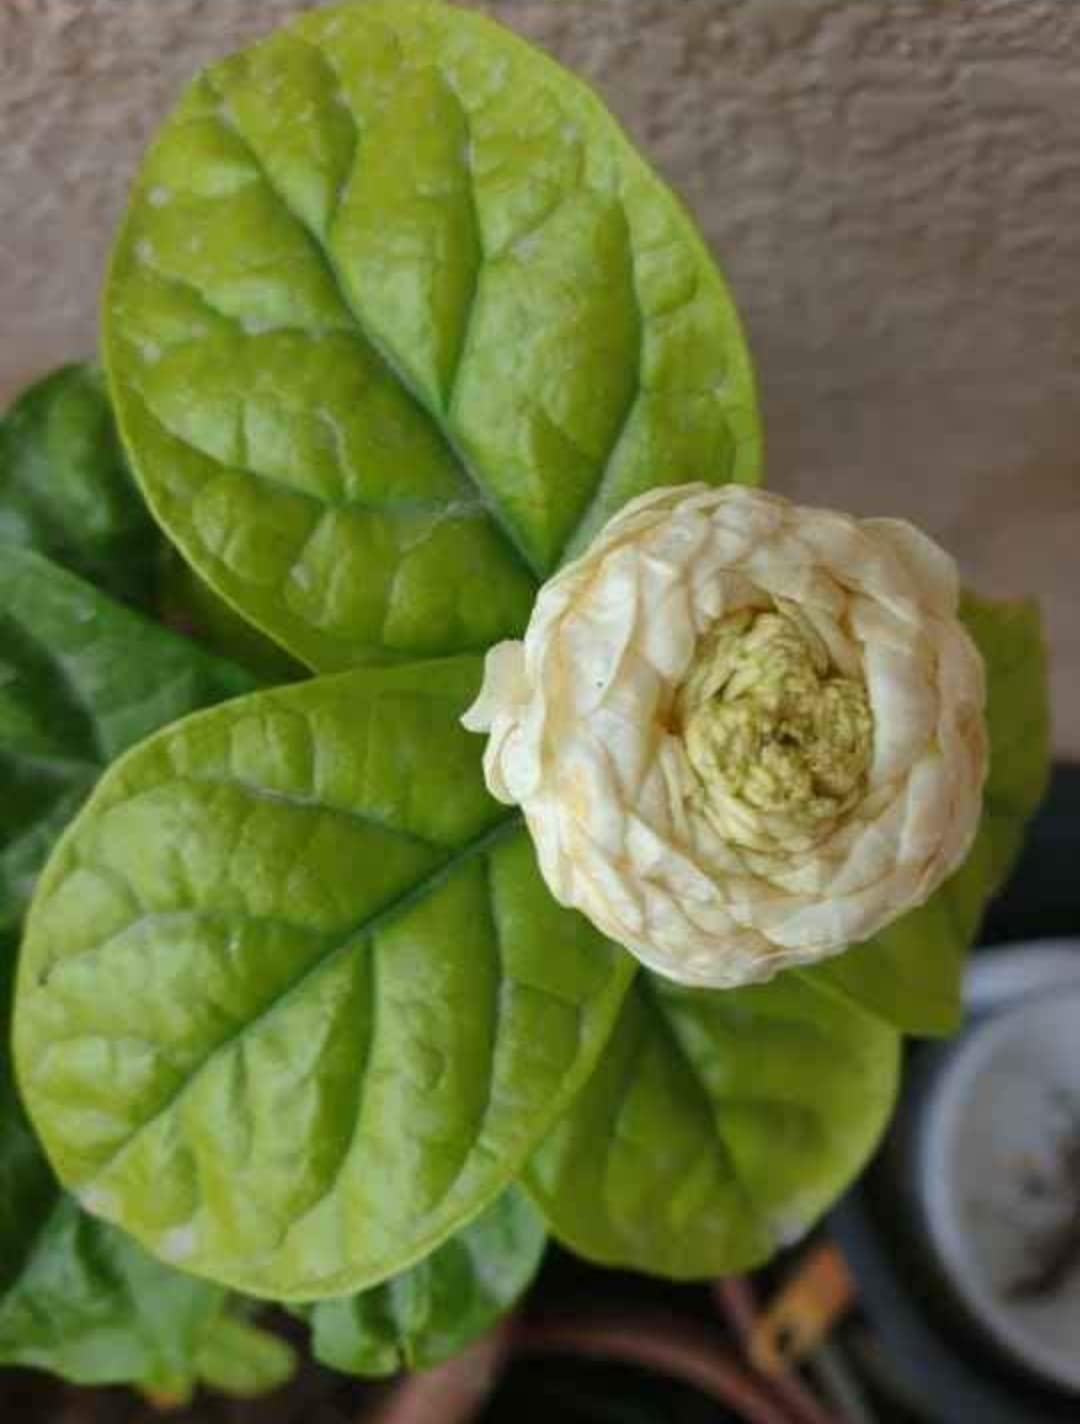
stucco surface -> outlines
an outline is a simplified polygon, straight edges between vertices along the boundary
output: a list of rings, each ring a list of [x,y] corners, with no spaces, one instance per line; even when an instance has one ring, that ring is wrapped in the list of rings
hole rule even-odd
[[[957,552],[968,580],[992,594],[1037,593],[1044,603],[1052,641],[1057,748],[1080,756],[1080,143],[1080,5],[1058,0],[500,0],[485,6],[592,80],[695,212],[735,291],[758,360],[773,486],[806,500],[912,517]],[[100,271],[130,173],[145,141],[193,69],[307,6],[292,0],[0,0],[0,397],[55,362],[93,350]]]

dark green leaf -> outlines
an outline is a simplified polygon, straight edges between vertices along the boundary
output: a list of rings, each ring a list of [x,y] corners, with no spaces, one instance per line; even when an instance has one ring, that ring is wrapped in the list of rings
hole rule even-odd
[[[77,1383],[139,1382],[190,1377],[205,1334],[220,1314],[225,1292],[215,1286],[162,1265],[114,1227],[88,1216],[69,1195],[53,1186],[47,1211],[33,1231],[25,1220],[20,1225],[21,1259],[18,1271],[0,1282],[0,1362],[41,1367]]]
[[[727,1274],[755,1266],[809,1228],[865,1163],[890,1115],[896,1086],[899,1038],[893,1030],[835,995],[822,993],[792,974],[783,975],[768,984],[730,991],[687,990],[642,970],[636,979],[596,1071],[535,1156],[527,1181],[556,1238],[590,1260],[685,1280]]]
[[[106,597],[87,583],[33,552],[6,547],[0,554],[0,925],[12,928],[21,920],[34,880],[53,843],[109,762],[136,741],[178,716],[252,688],[251,677]]]
[[[21,1270],[26,1244],[44,1224],[54,1203],[56,1194],[52,1176],[19,1104],[7,1046],[10,1036],[10,1007],[18,938],[13,932],[0,932],[0,1288],[5,1289]]]
[[[987,675],[987,718],[990,741],[990,770],[985,792],[986,829],[990,843],[990,886],[997,889],[1009,872],[1022,843],[1025,825],[1037,808],[1048,786],[1051,759],[1047,659],[1039,607],[1034,601],[994,602],[965,594],[960,612],[985,660]]]
[[[44,554],[118,598],[149,610],[155,602],[157,558],[160,536],[124,461],[101,375],[89,365],[71,365],[60,368],[25,391],[0,420],[0,545],[9,544]]]
[[[455,7],[404,0],[376,0],[361,6],[319,11],[210,70],[190,88],[146,157],[117,243],[106,298],[105,335],[110,378],[124,435],[151,505],[192,564],[215,590],[310,665],[323,670],[481,648],[523,629],[539,581],[629,498],[658,483],[757,478],[760,444],[750,363],[728,294],[685,211],[643,163],[596,97],[571,74],[481,16]]]
[[[143,743],[109,771],[52,859],[31,908],[20,971],[15,1040],[22,1089],[55,1166],[94,1211],[121,1223],[161,1256],[255,1294],[306,1300],[374,1285],[427,1253],[498,1195],[574,1095],[601,1052],[633,970],[630,957],[549,898],[526,831],[483,788],[480,741],[458,723],[480,680],[479,658],[359,671],[248,697],[186,720]]]
[[[542,1260],[547,1237],[543,1222],[523,1194],[512,1188],[426,1258],[382,1284],[352,1296],[322,1301],[298,1312],[311,1321],[315,1357],[337,1370],[364,1376],[386,1376],[404,1369],[426,1369],[452,1356],[492,1327],[528,1287]]]
[[[102,375],[91,365],[73,365],[60,368],[28,389],[0,420],[0,551],[8,545],[41,553],[106,592],[195,636],[208,650],[227,656],[265,682],[293,681],[307,672],[208,589],[163,538],[125,461]]]

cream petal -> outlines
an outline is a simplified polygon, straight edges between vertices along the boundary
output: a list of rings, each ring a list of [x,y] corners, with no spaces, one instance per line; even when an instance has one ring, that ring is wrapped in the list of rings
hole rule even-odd
[[[490,730],[497,714],[504,709],[522,707],[529,697],[530,688],[525,675],[524,649],[521,641],[507,640],[494,645],[486,654],[482,685],[477,698],[461,718],[462,725],[472,732],[485,732]]]
[[[913,525],[904,520],[876,518],[863,521],[863,528],[873,536],[887,541],[909,573],[915,597],[928,609],[944,617],[955,614],[959,596],[959,582],[956,563],[946,551]]]
[[[874,723],[874,751],[868,778],[872,786],[891,782],[908,772],[934,735],[937,721],[938,703],[936,691],[930,680],[929,670],[921,660],[886,644],[869,643],[864,649],[864,675]]]
[[[508,739],[519,734],[519,725],[514,718],[501,713],[495,716],[492,722],[483,760],[485,778],[488,789],[495,798],[505,804],[517,804],[517,798],[506,780],[504,769],[506,757],[506,744]]]
[[[572,845],[574,904],[585,911],[601,929],[620,942],[639,933],[644,923],[648,897],[646,890],[626,869],[620,862],[603,853],[578,832],[573,837]]]

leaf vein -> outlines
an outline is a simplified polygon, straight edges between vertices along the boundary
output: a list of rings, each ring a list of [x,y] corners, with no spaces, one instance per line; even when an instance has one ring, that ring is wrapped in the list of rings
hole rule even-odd
[[[462,470],[474,486],[492,520],[529,574],[539,582],[544,572],[536,565],[487,487],[460,450],[440,413],[431,409],[384,346],[369,329],[366,318],[351,295],[329,246],[333,234],[328,232],[328,244],[324,245],[271,176],[264,162],[249,140],[234,123],[227,109],[227,97],[208,75],[208,81],[218,100],[217,118],[225,131],[243,146],[270,193],[306,236],[313,253],[333,285],[344,310],[354,321],[359,335],[382,361],[419,410],[431,419],[456,458]]]
[[[416,884],[367,916],[342,934],[340,939],[289,981],[257,1014],[212,1047],[186,1074],[182,1082],[161,1103],[154,1107],[124,1141],[104,1158],[97,1169],[97,1176],[115,1167],[118,1162],[153,1125],[173,1109],[211,1065],[280,1010],[314,978],[355,947],[358,937],[373,938],[384,923],[405,912],[454,873],[457,868],[519,829],[520,816],[515,813],[504,818],[463,846]]]
[[[637,320],[638,352],[635,379],[616,425],[606,454],[598,470],[597,479],[588,503],[574,524],[555,562],[558,566],[574,553],[580,551],[579,542],[583,534],[591,535],[594,518],[602,508],[617,469],[618,453],[628,433],[644,387],[645,336],[647,321],[637,288],[636,271],[632,267],[630,289]],[[619,208],[623,216],[629,240],[629,224],[624,208]]]

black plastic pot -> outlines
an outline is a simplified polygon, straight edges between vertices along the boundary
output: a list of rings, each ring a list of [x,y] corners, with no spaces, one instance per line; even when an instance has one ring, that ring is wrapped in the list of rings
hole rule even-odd
[[[1048,1384],[995,1342],[968,1309],[930,1246],[916,1182],[917,1141],[926,1104],[950,1049],[922,1044],[910,1052],[900,1111],[875,1162],[833,1215],[832,1224],[858,1279],[862,1302],[906,1382],[942,1424],[1075,1424],[1080,1417],[1080,1396]],[[1005,891],[990,909],[982,937],[984,947],[1078,936],[1080,925],[1080,766],[1058,766],[1051,791],[1034,824],[1020,864]]]

